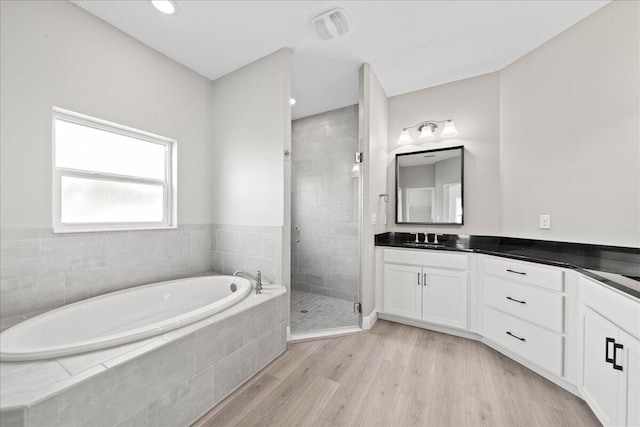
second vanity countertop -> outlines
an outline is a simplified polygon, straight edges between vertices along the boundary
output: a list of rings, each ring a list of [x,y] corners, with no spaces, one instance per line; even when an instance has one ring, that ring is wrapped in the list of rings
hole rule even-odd
[[[375,236],[375,245],[410,249],[455,251],[479,253],[569,268],[608,285],[636,298],[640,299],[640,248],[633,248],[538,240],[505,237],[462,235],[439,235],[440,244],[424,244],[424,235],[420,234],[421,244],[415,244],[415,233],[405,233],[387,232]]]

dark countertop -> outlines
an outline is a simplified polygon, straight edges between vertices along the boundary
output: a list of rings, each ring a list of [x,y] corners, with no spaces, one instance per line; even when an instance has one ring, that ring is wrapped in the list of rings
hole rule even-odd
[[[479,253],[573,269],[583,274],[617,289],[640,300],[640,248],[634,248],[539,240],[505,237],[462,235],[438,235],[440,244],[423,244],[424,234],[420,234],[421,245],[410,245],[415,239],[415,233],[405,233],[387,232],[375,236],[375,245],[380,246],[430,250],[457,251]],[[617,280],[610,275],[626,276]],[[604,275],[598,275],[597,272],[612,273]],[[429,235],[429,241],[433,241],[433,235]]]

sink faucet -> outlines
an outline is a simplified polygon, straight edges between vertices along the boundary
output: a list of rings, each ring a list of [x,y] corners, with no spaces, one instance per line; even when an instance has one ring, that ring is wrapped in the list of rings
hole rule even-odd
[[[256,285],[256,294],[261,294],[262,292],[262,281],[261,272],[258,270],[256,275],[251,274],[247,272],[241,271],[235,271],[232,276],[237,276],[245,278],[251,280],[255,281]]]

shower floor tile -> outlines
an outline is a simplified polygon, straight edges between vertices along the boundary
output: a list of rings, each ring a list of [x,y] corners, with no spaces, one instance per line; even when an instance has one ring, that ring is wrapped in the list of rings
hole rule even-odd
[[[359,325],[359,313],[354,313],[352,301],[315,294],[293,289],[291,296],[291,333],[296,333],[330,329],[334,328]]]

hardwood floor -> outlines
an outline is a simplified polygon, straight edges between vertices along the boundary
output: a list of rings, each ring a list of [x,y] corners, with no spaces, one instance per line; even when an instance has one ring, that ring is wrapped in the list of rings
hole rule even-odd
[[[291,344],[288,351],[195,424],[199,427],[226,426],[463,426],[600,426],[599,422],[583,401],[514,361],[478,342],[390,322],[378,321],[370,332],[336,338]]]

